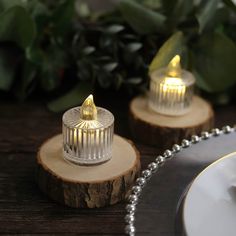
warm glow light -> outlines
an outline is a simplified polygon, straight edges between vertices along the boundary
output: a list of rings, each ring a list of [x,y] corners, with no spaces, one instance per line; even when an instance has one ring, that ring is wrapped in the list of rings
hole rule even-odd
[[[78,123],[76,126],[76,128],[80,128],[84,130],[89,129],[94,129],[100,127],[101,125],[97,120],[97,109],[94,102],[93,97],[93,95],[89,95],[85,100],[82,105],[80,111],[80,118]],[[89,131],[92,133],[95,131],[91,130]]]
[[[83,103],[81,107],[81,119],[86,120],[96,120],[97,118],[97,109],[94,103],[93,99],[93,95],[89,95]]]
[[[92,94],[88,96],[83,103],[80,110],[80,118],[78,123],[76,126],[76,127],[73,132],[74,140],[77,140],[78,138],[79,143],[82,139],[82,135],[86,136],[84,137],[89,137],[92,141],[91,140],[91,144],[94,144],[94,136],[96,132],[96,130],[94,129],[101,127],[101,125],[97,120],[97,109],[94,102],[93,96]],[[78,127],[80,129],[77,131]]]
[[[182,98],[183,97],[185,93],[186,87],[181,78],[181,73],[180,56],[178,55],[176,55],[170,62],[168,65],[167,70],[166,76],[163,80],[160,85],[161,88],[160,88],[169,98],[170,99],[178,100]]]
[[[168,90],[175,90],[175,89],[179,91],[180,90],[184,90],[185,86],[183,82],[180,78],[168,77],[166,77],[162,83],[161,83],[163,87],[163,91],[166,92]]]
[[[68,160],[73,162],[77,164],[94,164],[101,163],[110,159],[111,157],[111,148],[113,137],[113,132],[114,118],[112,114],[107,110],[103,108],[95,106],[93,99],[93,95],[89,95],[80,107],[76,107],[69,110],[63,115],[63,149],[64,157]]]
[[[181,72],[182,68],[181,70],[180,60],[180,56],[178,55],[176,55],[170,62],[167,67],[167,76],[172,77],[179,77],[181,76]]]
[[[149,104],[150,108],[159,113],[167,115],[181,115],[187,113],[190,107],[193,94],[194,77],[191,73],[181,68],[180,60],[181,60],[180,56],[176,55],[169,63],[166,68],[162,68],[158,70],[153,72],[151,75],[150,89]]]

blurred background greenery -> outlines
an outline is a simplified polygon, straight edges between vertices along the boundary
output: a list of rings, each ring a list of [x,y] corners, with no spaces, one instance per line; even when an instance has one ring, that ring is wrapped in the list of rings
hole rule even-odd
[[[147,74],[151,71],[167,65],[173,56],[180,53],[182,60],[182,66],[195,74],[199,92],[216,104],[225,104],[235,101],[236,77],[236,20],[235,16],[236,6],[232,0],[146,0],[96,1],[84,1],[66,0],[62,1],[48,0],[0,0],[0,94],[6,99],[11,99],[23,101],[36,96],[46,101],[49,109],[56,112],[61,111],[73,106],[80,104],[87,95],[96,89],[115,91],[120,90],[124,94],[132,95],[145,92],[148,88],[149,79]],[[97,10],[100,5],[105,6],[106,10]]]

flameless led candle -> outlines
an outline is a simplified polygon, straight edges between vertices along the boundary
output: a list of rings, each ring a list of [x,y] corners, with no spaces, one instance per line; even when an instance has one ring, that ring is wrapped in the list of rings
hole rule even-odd
[[[153,110],[161,114],[175,116],[182,115],[188,112],[190,109],[194,92],[194,87],[195,79],[192,73],[185,70],[181,69],[180,60],[180,56],[176,55],[170,62],[168,66],[159,70],[154,71],[150,75],[151,79],[150,86],[149,103],[149,107]]]
[[[95,164],[107,161],[111,158],[112,152],[112,145],[114,129],[114,118],[111,112],[103,108],[95,106],[92,95],[90,95],[84,102],[81,107],[76,107],[71,109],[64,113],[63,118],[63,153],[65,159],[77,164],[83,164],[87,165],[91,164]]]

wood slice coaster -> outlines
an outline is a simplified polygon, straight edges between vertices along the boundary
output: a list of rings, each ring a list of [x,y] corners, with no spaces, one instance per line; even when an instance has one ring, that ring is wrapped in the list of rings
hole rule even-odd
[[[54,200],[68,206],[77,208],[81,207],[90,208],[101,207],[114,204],[125,199],[128,195],[129,191],[140,172],[140,157],[139,153],[132,143],[120,136],[114,135],[112,159],[105,163],[99,165],[89,166],[81,166],[70,163],[63,158],[62,151],[62,135],[58,135],[49,139],[41,146],[37,156],[37,179],[40,189]]]
[[[130,104],[130,126],[133,137],[138,141],[145,144],[152,145],[158,147],[162,149],[170,148],[173,144],[178,143],[185,138],[190,138],[190,136],[194,134],[199,134],[202,130],[206,131],[212,128],[214,123],[214,113],[212,108],[210,104],[206,101],[199,97],[194,96],[192,105],[191,110],[187,114],[180,116],[168,116],[156,113],[150,109],[148,105],[148,98],[144,96],[140,96],[133,99]]]

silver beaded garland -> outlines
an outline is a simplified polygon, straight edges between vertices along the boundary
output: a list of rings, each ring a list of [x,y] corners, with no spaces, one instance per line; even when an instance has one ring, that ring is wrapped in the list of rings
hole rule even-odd
[[[136,181],[137,185],[142,186],[144,186],[146,182],[146,179],[142,177],[139,177],[139,179],[138,177]]]
[[[225,134],[227,134],[231,132],[231,127],[229,126],[224,126],[222,129]]]
[[[125,206],[127,207],[126,208],[127,212],[132,213],[134,213],[136,209],[135,205],[133,204],[129,204]]]
[[[128,202],[133,203],[131,204],[136,204],[138,201],[138,196],[135,194],[131,194],[130,196],[129,194]]]
[[[143,177],[148,179],[151,175],[151,171],[148,169],[147,169],[143,171],[142,172],[141,176],[143,176]]]
[[[127,214],[125,217],[125,219],[126,223],[131,224],[129,223],[133,223],[135,219],[133,214]]]
[[[133,186],[132,189],[132,193],[137,194],[135,195],[139,195],[141,191],[141,187],[139,186]]]
[[[182,147],[177,144],[174,144],[172,148],[173,153],[176,153],[180,152],[181,148]]]
[[[158,168],[158,164],[154,162],[153,162],[149,164],[148,167],[149,170],[154,173],[155,172],[156,172]]]
[[[210,135],[208,132],[202,132],[201,135],[202,139],[206,140],[207,139],[211,136]]]
[[[162,166],[165,162],[165,158],[163,156],[159,155],[155,160],[158,165],[158,166]]]
[[[190,142],[186,139],[183,139],[181,143],[181,146],[184,148],[186,148],[190,146]]]
[[[201,139],[200,138],[200,137],[196,135],[192,135],[191,138],[191,142],[194,144],[198,143]]]
[[[173,156],[171,151],[167,149],[164,153],[164,155],[163,156],[167,159],[169,159]]]
[[[130,224],[126,226],[125,229],[126,234],[129,234],[127,235],[133,236],[135,232],[135,227],[131,224]]]
[[[210,133],[206,132],[202,132],[200,137],[196,135],[191,136],[191,141],[190,141],[186,139],[182,140],[181,145],[181,146],[177,144],[173,145],[172,150],[167,150],[162,154],[164,155],[160,155],[154,160],[156,161],[149,164],[147,169],[142,171],[141,177],[139,177],[136,181],[136,185],[132,187],[131,192],[133,193],[129,196],[128,200],[129,204],[126,207],[127,215],[126,213],[125,220],[126,224],[127,224],[125,228],[125,233],[130,236],[135,236],[135,228],[134,226],[135,216],[134,214],[136,209],[136,205],[138,202],[138,197],[141,193],[142,189],[145,185],[146,181],[151,177],[153,173],[157,171],[159,167],[163,165],[166,161],[174,156],[174,154],[180,152],[182,147],[187,148],[191,146],[191,143],[195,144],[201,141],[201,140],[205,140],[208,139],[213,136],[218,136],[222,134],[228,134],[232,132],[232,131],[236,131],[236,125],[233,129],[229,126],[224,126],[221,130],[217,128],[213,129]]]
[[[213,136],[219,136],[221,132],[220,129],[216,128],[212,129],[212,132]]]

